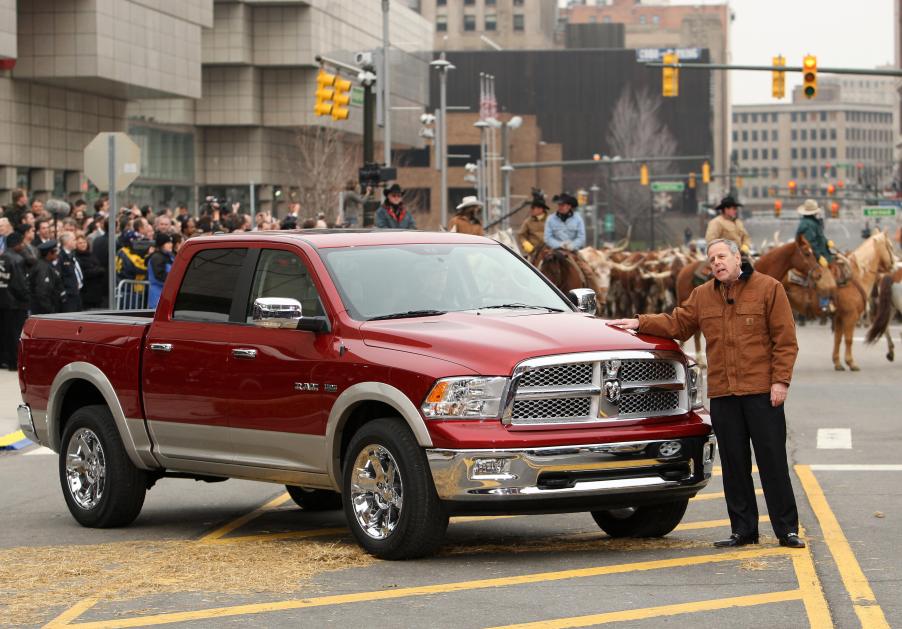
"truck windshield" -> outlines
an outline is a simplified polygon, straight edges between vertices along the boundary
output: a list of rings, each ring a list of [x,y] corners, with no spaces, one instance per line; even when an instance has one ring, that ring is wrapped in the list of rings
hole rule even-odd
[[[321,249],[320,253],[350,315],[357,320],[400,318],[422,312],[424,316],[439,316],[445,312],[509,307],[520,310],[529,307],[550,311],[572,311],[570,304],[556,293],[531,266],[499,245],[484,245],[415,244],[409,245]]]

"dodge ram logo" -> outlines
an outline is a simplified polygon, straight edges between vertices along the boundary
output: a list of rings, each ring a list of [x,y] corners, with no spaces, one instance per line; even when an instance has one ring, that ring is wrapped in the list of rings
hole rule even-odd
[[[605,398],[609,403],[618,404],[621,398],[621,383],[617,380],[609,380],[604,383],[604,394]]]

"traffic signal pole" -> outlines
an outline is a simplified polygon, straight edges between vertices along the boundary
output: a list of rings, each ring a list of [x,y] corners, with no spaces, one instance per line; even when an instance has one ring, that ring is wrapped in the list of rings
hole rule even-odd
[[[668,67],[691,70],[732,70],[798,72],[803,72],[807,69],[802,66],[745,65],[739,64],[728,64],[690,63],[680,62],[669,64],[662,62],[646,62],[645,66],[659,68]],[[902,69],[879,69],[857,68],[817,67],[818,73],[827,74],[840,74],[882,76],[893,76],[902,77]]]
[[[364,85],[363,114],[363,164],[374,163],[374,137],[375,115],[375,95],[372,90],[371,86]]]

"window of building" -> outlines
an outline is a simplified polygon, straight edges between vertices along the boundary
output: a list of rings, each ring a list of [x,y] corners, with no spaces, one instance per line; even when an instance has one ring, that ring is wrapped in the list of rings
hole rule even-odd
[[[769,156],[769,151],[767,148],[763,148],[761,152],[762,159],[765,160],[769,159],[768,154]]]
[[[771,122],[777,123],[776,122],[778,121],[778,117],[777,113],[772,113],[771,116]]]
[[[639,24],[643,25],[646,24],[646,16],[644,15],[640,15],[639,18]]]
[[[495,31],[497,27],[497,16],[494,14],[487,14],[485,17],[485,31]]]
[[[822,140],[826,140],[827,138],[827,131],[825,128],[821,128],[820,131],[820,139]]]
[[[190,321],[229,322],[235,289],[239,282],[239,277],[248,249],[214,248],[199,251],[191,260],[177,295],[173,312],[173,319]]]
[[[767,129],[763,129],[762,131],[761,129],[761,137],[762,141],[767,141],[768,139],[768,131]]]
[[[836,140],[837,138],[837,133],[835,128],[831,128],[830,131],[830,139],[832,140]]]
[[[464,5],[467,6],[474,6],[475,4],[475,0],[464,0]]]
[[[447,15],[436,15],[436,32],[447,32]]]
[[[604,15],[602,19],[602,23],[608,24],[612,23],[612,19],[611,16]]]
[[[820,158],[822,159],[826,159],[827,157],[827,151],[826,147],[821,147],[820,150]]]
[[[791,147],[791,159],[795,160],[798,156],[798,152],[797,148],[793,147],[792,149]]]
[[[439,6],[446,6],[447,2],[447,0],[437,0],[436,5]]]
[[[793,166],[792,168],[791,166],[791,177],[793,178],[797,178],[798,176],[798,171],[797,167]]]
[[[778,141],[779,139],[778,132],[778,128],[777,130],[776,128],[771,130],[771,140],[774,141]]]
[[[753,148],[751,152],[751,157],[753,160],[757,160],[759,152],[757,148]]]
[[[658,25],[660,22],[660,16],[657,15],[653,15],[652,18],[652,22],[654,25]]]
[[[751,122],[753,123],[757,123],[758,121],[758,114],[756,113],[752,113],[751,116]]]
[[[476,15],[464,15],[463,21],[463,25],[464,31],[475,31],[476,27]]]
[[[448,167],[462,167],[471,162],[475,163],[480,157],[480,146],[478,145],[448,145],[448,154],[459,155],[463,157],[448,157]]]
[[[774,160],[778,159],[778,149],[774,147],[771,151],[771,155]],[[776,173],[774,173],[773,177],[777,177]]]
[[[740,114],[740,121],[743,123],[747,123],[748,121],[748,114],[744,113]]]
[[[513,17],[513,27],[514,31],[525,31],[525,16],[522,14],[515,14]]]
[[[830,158],[836,158],[837,156],[837,150],[835,146],[831,146],[829,150],[829,154]]]
[[[748,141],[748,130],[743,130],[742,133],[742,140],[745,141],[743,142]]]
[[[752,130],[751,135],[752,142],[753,141],[757,141],[758,139],[758,131],[756,130]]]
[[[802,147],[801,150],[801,158],[803,159],[807,159],[808,155],[808,150],[806,147]]]
[[[488,6],[495,6],[496,4],[496,0],[485,0],[485,5]]]
[[[835,166],[831,166],[831,177],[836,178],[837,176],[837,167]]]
[[[792,141],[796,141],[798,138],[798,134],[796,129],[792,129],[791,132],[791,139]]]
[[[807,129],[802,129],[801,132],[800,136],[803,141],[807,140],[808,138],[808,133]]]
[[[793,122],[797,122],[797,112],[791,112],[791,121]]]
[[[808,176],[808,170],[806,166],[802,166],[800,169],[800,174],[802,179],[806,179]]]
[[[778,178],[778,168],[774,166],[771,170],[771,177],[775,179]],[[776,159],[776,154],[774,154],[774,158]],[[776,149],[775,148],[774,153],[776,153]]]
[[[819,114],[819,116],[821,121],[826,121],[827,119],[827,112],[825,111],[821,111]]]
[[[521,7],[524,6],[524,0],[513,0],[513,6],[517,7]]]
[[[759,189],[756,187],[752,187],[751,189],[752,197],[754,198],[758,198],[759,196]]]
[[[742,149],[742,153],[741,153],[743,161],[744,160],[748,160],[748,149]]]
[[[734,124],[738,123],[739,119],[739,115],[735,113],[732,116],[732,121]]]

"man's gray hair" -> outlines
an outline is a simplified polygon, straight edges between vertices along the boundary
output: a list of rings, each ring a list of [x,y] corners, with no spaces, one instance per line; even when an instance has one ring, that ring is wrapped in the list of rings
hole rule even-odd
[[[740,252],[738,244],[734,241],[729,239],[722,238],[718,238],[711,241],[707,244],[707,251],[709,251],[712,246],[716,244],[726,244],[732,254],[736,254]]]

